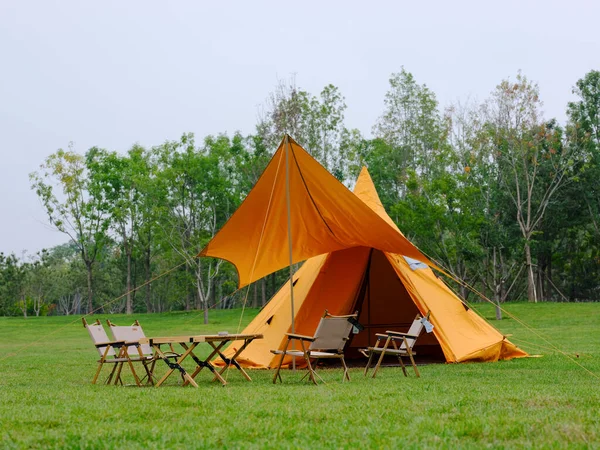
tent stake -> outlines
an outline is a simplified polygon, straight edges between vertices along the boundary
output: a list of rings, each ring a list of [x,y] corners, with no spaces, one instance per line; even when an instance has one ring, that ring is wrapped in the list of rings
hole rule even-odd
[[[295,332],[294,296],[293,275],[293,266],[292,243],[291,218],[290,180],[290,172],[289,167],[290,163],[289,152],[289,141],[287,133],[285,137],[286,174],[286,191],[287,213],[288,240],[289,254],[289,275],[290,289],[291,311],[291,331],[293,335]],[[296,367],[295,360],[295,356],[292,356],[292,370],[295,371]]]

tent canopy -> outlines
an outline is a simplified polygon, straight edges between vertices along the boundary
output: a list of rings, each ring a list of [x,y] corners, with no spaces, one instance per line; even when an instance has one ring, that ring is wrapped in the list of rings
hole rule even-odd
[[[293,264],[315,256],[339,250],[362,246],[409,256],[433,266],[431,262],[409,241],[405,238],[387,215],[383,216],[350,191],[314,159],[289,136],[285,136],[267,167],[244,201],[223,227],[198,255],[224,259],[234,264],[238,272],[239,287],[245,286],[269,274],[289,265],[286,172],[289,172],[290,214]],[[381,210],[385,212],[377,197]]]

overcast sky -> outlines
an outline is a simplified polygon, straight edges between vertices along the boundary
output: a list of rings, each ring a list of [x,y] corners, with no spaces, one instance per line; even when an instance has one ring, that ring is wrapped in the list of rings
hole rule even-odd
[[[0,189],[1,195],[0,252],[30,253],[65,242],[67,237],[53,230],[36,195],[30,189],[28,174],[37,169],[45,157],[72,142],[81,154],[94,145],[123,152],[136,142],[150,146],[178,137],[184,132],[194,132],[197,137],[224,132],[253,133],[258,107],[281,80],[295,74],[297,86],[316,95],[329,82],[339,87],[347,102],[346,125],[367,134],[381,112],[390,74],[404,67],[436,93],[441,107],[470,98],[483,101],[502,79],[515,76],[519,68],[530,79],[539,83],[546,117],[556,117],[564,124],[566,103],[572,99],[571,88],[591,69],[600,70],[600,1],[534,1],[470,2],[332,1],[274,2],[258,1],[47,1],[0,0]]]

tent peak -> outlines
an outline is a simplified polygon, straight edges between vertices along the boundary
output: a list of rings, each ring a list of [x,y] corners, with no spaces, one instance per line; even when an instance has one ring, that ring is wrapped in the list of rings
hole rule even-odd
[[[390,225],[396,230],[402,234],[397,226],[389,216],[385,210],[369,172],[366,166],[363,166],[356,183],[354,190],[354,194],[358,197]]]

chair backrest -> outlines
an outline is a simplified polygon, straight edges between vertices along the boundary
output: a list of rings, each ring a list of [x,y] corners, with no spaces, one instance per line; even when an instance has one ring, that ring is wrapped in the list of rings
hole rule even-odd
[[[118,340],[132,342],[136,342],[146,337],[141,326],[137,320],[130,326],[118,326],[109,321],[107,321],[112,334],[115,340]],[[148,356],[153,354],[152,347],[148,344],[141,344],[141,348],[143,356]],[[134,357],[139,355],[136,346],[128,346],[128,355]]]
[[[334,316],[330,315],[326,312],[325,316],[321,319],[314,335],[315,340],[309,345],[309,350],[334,350],[338,352],[342,352],[353,326],[348,320],[350,318],[356,318],[357,314],[346,316]]]
[[[418,337],[421,333],[424,328],[424,324],[422,322],[422,317],[418,314],[408,330],[407,334]],[[410,349],[412,350],[416,341],[416,338],[406,338],[406,342],[407,342]],[[399,348],[405,350],[406,348],[405,342],[402,342]]]
[[[86,318],[82,318],[83,325],[87,330],[94,344],[109,342],[110,340],[103,327],[99,320],[89,325],[85,319]],[[96,347],[100,356],[103,356],[106,350],[106,346]],[[116,354],[112,346],[108,351],[107,356],[115,356]]]

